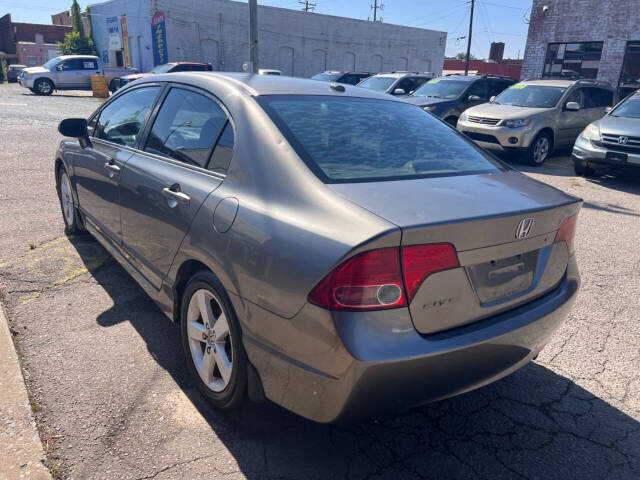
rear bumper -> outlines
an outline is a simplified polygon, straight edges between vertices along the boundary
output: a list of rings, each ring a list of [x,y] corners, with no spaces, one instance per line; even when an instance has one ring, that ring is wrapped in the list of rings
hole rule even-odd
[[[387,414],[457,395],[490,383],[518,369],[538,354],[570,311],[580,282],[575,259],[571,259],[567,272],[559,286],[546,295],[513,310],[471,324],[430,335],[421,335],[413,327],[407,308],[362,314],[346,312],[333,315],[333,322],[327,320],[331,313],[307,304],[294,319],[275,319],[269,313],[259,319],[254,305],[250,323],[243,321],[244,343],[250,360],[259,373],[267,398],[298,414],[318,422],[342,421],[379,414]],[[271,343],[264,336],[285,326],[291,332],[279,334]],[[248,307],[235,298],[236,310]]]

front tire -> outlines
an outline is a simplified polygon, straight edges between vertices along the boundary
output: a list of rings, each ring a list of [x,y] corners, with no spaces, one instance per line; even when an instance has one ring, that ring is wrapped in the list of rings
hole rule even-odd
[[[454,116],[450,116],[445,119],[445,122],[455,128],[457,127],[458,118]]]
[[[182,343],[188,369],[201,393],[218,409],[230,409],[236,407],[243,401],[247,387],[247,359],[242,343],[241,330],[233,308],[221,283],[211,272],[203,271],[195,275],[187,284],[182,298],[180,319]]]
[[[73,191],[70,179],[65,169],[61,167],[58,174],[57,188],[63,217],[65,225],[65,233],[68,235],[77,235],[85,232],[79,213],[73,201]]]
[[[41,78],[36,80],[34,84],[34,90],[36,94],[41,95],[52,95],[54,88],[54,84],[49,79],[45,79]]]
[[[526,152],[526,156],[527,160],[531,165],[538,166],[542,165],[551,153],[553,144],[551,136],[545,132],[540,132],[534,139]]]
[[[578,161],[574,161],[574,170],[577,176],[581,176],[587,178],[595,176],[595,170],[588,165],[588,163],[583,163]]]

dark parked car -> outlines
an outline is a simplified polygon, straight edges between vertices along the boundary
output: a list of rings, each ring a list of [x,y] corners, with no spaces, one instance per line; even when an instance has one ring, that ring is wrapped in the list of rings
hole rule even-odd
[[[417,105],[443,119],[448,123],[455,127],[460,116],[466,109],[489,101],[491,97],[496,96],[509,86],[518,82],[514,78],[488,75],[451,75],[432,79],[414,92],[406,101]]]
[[[269,399],[292,411],[319,422],[394,411],[463,393],[509,374],[536,356],[569,312],[580,282],[574,252],[574,236],[580,200],[511,169],[425,111],[392,96],[355,87],[287,77],[227,73],[177,73],[146,78],[119,91],[86,120],[65,119],[58,128],[65,137],[55,155],[55,176],[67,233],[76,234],[86,229],[121,263],[171,320],[179,321],[187,366],[201,392],[218,408],[232,408],[245,398]]]
[[[18,77],[21,71],[25,68],[27,68],[26,65],[16,64],[11,64],[13,65],[8,65],[6,72],[7,80],[10,83],[14,83],[18,81]]]
[[[372,76],[364,80],[357,85],[358,87],[381,92],[397,96],[405,96],[409,95],[435,76],[430,73],[396,71],[388,73],[380,73]]]
[[[110,90],[114,91],[121,87],[138,79],[157,74],[196,71],[212,71],[213,69],[212,64],[208,63],[190,62],[173,62],[169,63],[158,65],[148,72],[144,73],[139,73],[123,76],[113,80],[113,84],[110,84]]]
[[[372,73],[360,72],[332,71],[326,71],[315,75],[311,78],[315,80],[340,83],[352,85],[355,85],[364,79],[370,77]]]

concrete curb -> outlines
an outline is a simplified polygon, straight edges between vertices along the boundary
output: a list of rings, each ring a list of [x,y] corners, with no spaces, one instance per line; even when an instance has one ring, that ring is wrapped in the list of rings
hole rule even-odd
[[[8,324],[1,305],[0,306],[0,480],[26,479],[51,480],[51,475],[43,463],[45,456],[32,413],[21,369]]]

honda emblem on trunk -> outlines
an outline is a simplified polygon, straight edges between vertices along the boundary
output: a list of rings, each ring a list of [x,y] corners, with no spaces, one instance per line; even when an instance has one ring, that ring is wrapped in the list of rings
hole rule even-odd
[[[521,219],[516,230],[516,239],[523,239],[528,237],[532,229],[534,222],[534,218],[530,217],[526,217]]]

